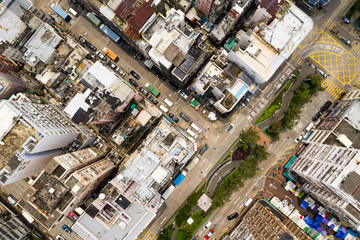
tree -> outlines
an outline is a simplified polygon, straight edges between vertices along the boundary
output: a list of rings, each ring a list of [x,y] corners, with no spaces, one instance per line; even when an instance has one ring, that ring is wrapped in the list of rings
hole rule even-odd
[[[267,151],[265,146],[256,145],[254,149],[253,150],[253,154],[257,157],[258,161],[262,161],[267,159],[269,157],[270,153],[268,152]]]
[[[241,139],[243,144],[242,145],[244,150],[245,150],[249,147],[253,148],[256,144],[259,139],[260,141],[260,137],[257,130],[253,127],[251,127],[246,130],[246,131],[243,130],[241,134]]]

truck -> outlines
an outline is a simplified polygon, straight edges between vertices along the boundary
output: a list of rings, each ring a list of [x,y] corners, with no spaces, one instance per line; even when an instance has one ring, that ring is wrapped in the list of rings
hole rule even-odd
[[[160,94],[160,92],[154,87],[150,84],[148,83],[146,83],[145,86],[152,94],[153,95],[156,97],[158,97]]]
[[[27,211],[23,210],[22,213],[23,216],[30,224],[34,222],[34,219],[32,217]]]
[[[55,4],[52,4],[51,6],[54,11],[62,18],[67,22],[70,22],[71,20],[71,18],[65,11]]]
[[[170,196],[173,191],[174,191],[175,187],[174,185],[170,185],[167,189],[162,195],[162,198],[165,200]]]
[[[98,26],[102,23],[101,22],[93,13],[89,12],[88,11],[87,15],[86,15],[89,20],[97,26]]]
[[[190,171],[196,166],[200,159],[201,158],[197,157],[193,159],[186,167],[187,170]]]
[[[117,62],[119,59],[119,57],[113,52],[109,49],[105,47],[103,50],[103,51],[107,57],[108,57],[115,62]]]
[[[182,171],[180,175],[177,176],[173,182],[173,183],[175,187],[179,185],[184,179],[187,173],[185,170],[183,171]]]
[[[245,200],[244,205],[244,207],[248,207],[251,203],[253,200],[251,197],[249,197]]]
[[[120,37],[107,26],[103,24],[100,27],[101,30],[109,37],[114,41],[117,42],[119,41]]]

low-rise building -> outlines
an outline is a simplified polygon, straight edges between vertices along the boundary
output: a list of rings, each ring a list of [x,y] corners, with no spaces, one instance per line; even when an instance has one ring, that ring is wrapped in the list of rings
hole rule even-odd
[[[164,205],[164,199],[162,199],[161,194],[166,189],[174,174],[180,170],[190,159],[196,151],[196,144],[187,138],[185,134],[164,120],[159,123],[159,124],[147,138],[144,143],[140,152],[133,153],[128,161],[125,165],[125,169],[108,184],[102,191],[99,196],[85,211],[85,212],[73,226],[72,229],[84,239],[111,239],[115,236],[120,239],[130,240],[135,239],[138,235],[156,216]]]

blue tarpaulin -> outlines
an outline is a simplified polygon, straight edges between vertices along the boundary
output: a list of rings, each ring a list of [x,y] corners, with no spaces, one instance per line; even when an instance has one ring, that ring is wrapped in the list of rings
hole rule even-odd
[[[338,231],[336,235],[336,237],[341,238],[339,239],[343,239],[347,236],[348,232],[345,232],[345,233],[341,231]]]
[[[309,205],[309,203],[305,201],[302,201],[302,203],[300,205],[301,208],[306,209],[307,209],[307,208]]]
[[[349,229],[348,230],[348,231],[352,236],[357,237],[360,235],[359,232],[358,232],[355,230],[351,228]]]
[[[321,223],[323,218],[319,213],[315,218],[315,221],[319,223]]]

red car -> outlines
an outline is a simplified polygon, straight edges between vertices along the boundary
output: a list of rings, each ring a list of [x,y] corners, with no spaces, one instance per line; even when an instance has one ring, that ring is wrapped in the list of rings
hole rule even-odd
[[[213,229],[210,229],[209,233],[206,235],[205,234],[205,239],[208,239],[213,235],[214,231]]]

